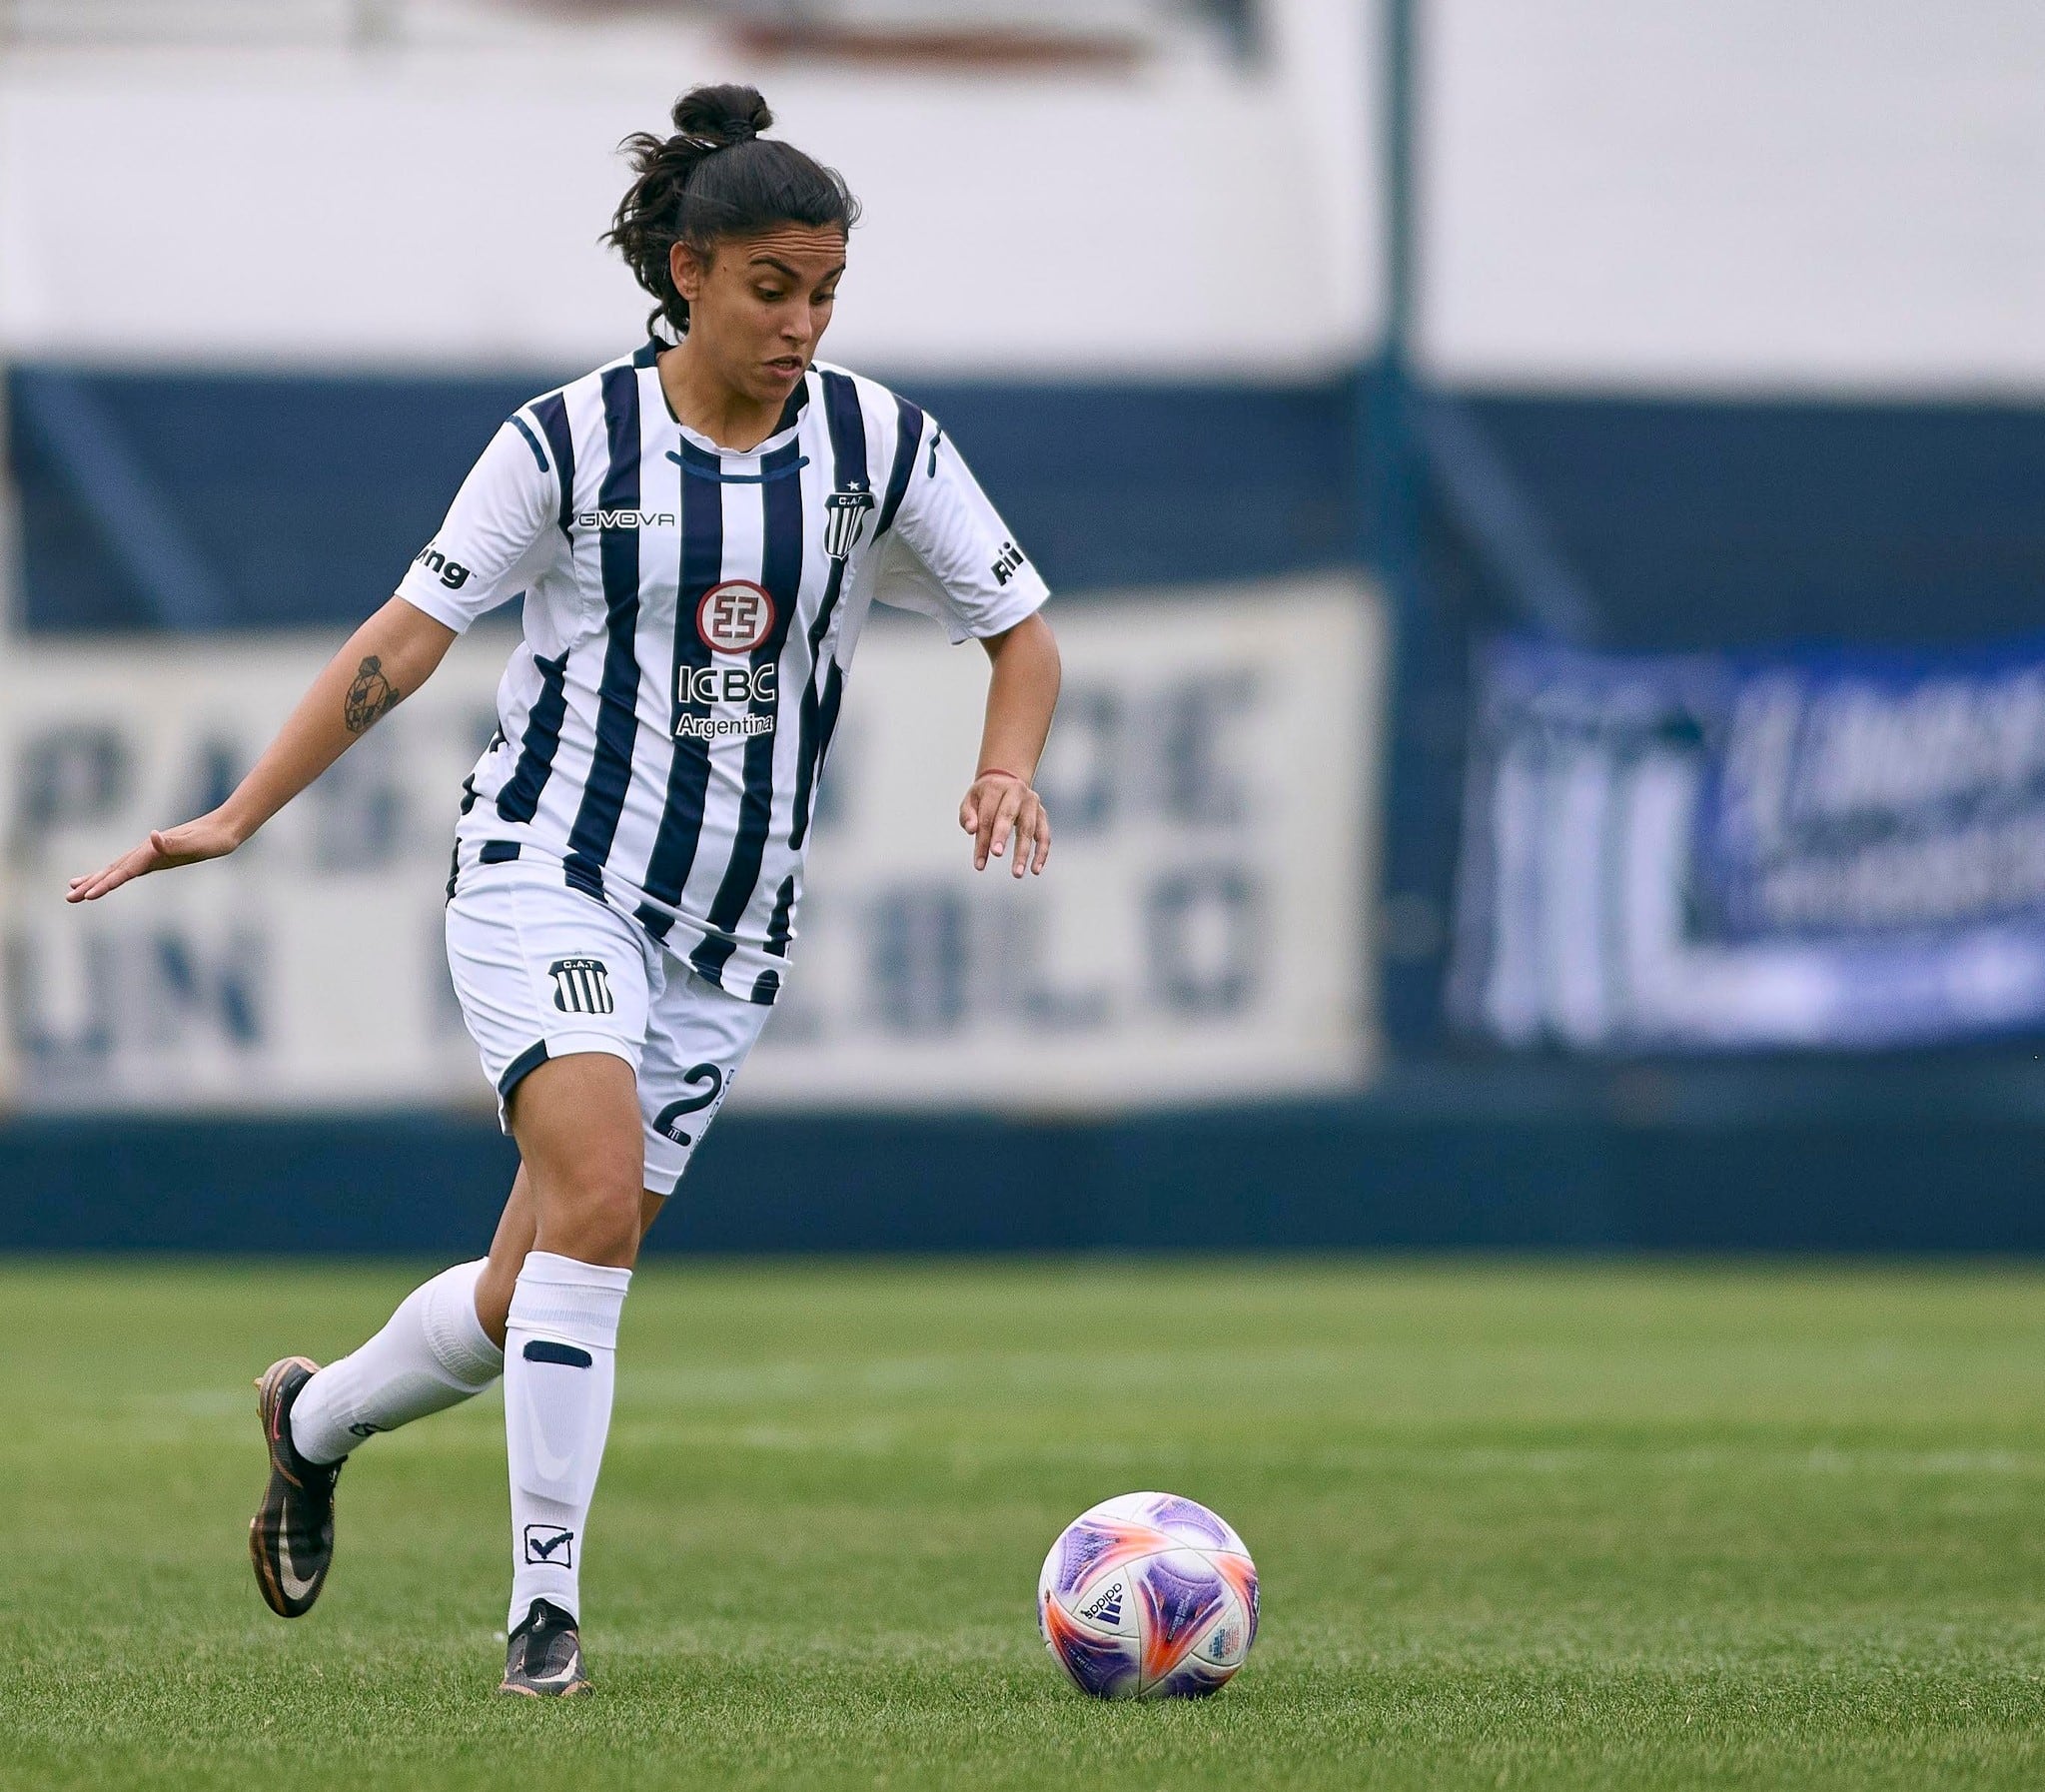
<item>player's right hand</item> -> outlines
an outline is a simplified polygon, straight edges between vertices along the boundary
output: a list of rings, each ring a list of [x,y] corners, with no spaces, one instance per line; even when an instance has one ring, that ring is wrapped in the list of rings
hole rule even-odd
[[[131,880],[151,873],[220,857],[234,851],[243,841],[234,827],[216,812],[174,828],[153,831],[145,841],[96,873],[70,880],[66,901],[72,903],[96,900]]]

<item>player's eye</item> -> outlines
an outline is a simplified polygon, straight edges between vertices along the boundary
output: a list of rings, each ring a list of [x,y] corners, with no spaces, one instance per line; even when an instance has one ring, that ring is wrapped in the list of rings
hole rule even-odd
[[[764,302],[773,302],[779,300],[783,295],[779,289],[761,287],[756,289],[757,296]]]

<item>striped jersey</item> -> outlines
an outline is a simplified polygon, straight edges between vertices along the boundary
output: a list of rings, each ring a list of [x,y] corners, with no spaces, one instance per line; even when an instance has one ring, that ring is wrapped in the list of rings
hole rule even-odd
[[[794,937],[810,818],[856,642],[873,600],[933,615],[956,641],[1000,633],[1034,612],[1049,593],[934,419],[873,381],[818,363],[792,394],[771,436],[750,451],[724,449],[676,422],[659,383],[656,342],[519,408],[490,443],[397,594],[458,632],[495,606],[523,594],[523,634],[499,687],[497,732],[464,787],[455,878],[477,864],[531,861],[626,915],[707,980],[759,1004],[774,1001]]]

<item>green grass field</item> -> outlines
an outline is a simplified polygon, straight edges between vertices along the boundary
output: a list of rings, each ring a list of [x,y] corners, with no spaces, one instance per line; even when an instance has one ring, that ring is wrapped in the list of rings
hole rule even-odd
[[[0,1269],[7,1423],[1,1429],[0,1786],[635,1788],[2033,1787],[2045,1779],[2045,1274],[2020,1271],[1093,1263],[1083,1264],[648,1268],[627,1306],[615,1426],[589,1537],[584,1635],[599,1694],[567,1705],[497,1701],[509,1521],[495,1396],[365,1446],[341,1484],[341,1557],[320,1609],[287,1625],[260,1606],[246,1563],[244,1526],[262,1475],[249,1378],[278,1352],[346,1348],[418,1278],[407,1268],[17,1264]],[[1247,1669],[1217,1700],[1190,1706],[1095,1706],[1065,1687],[1034,1634],[1033,1577],[1057,1528],[1099,1497],[1144,1486],[1180,1490],[1217,1506],[1245,1533],[1265,1577],[1265,1627]]]

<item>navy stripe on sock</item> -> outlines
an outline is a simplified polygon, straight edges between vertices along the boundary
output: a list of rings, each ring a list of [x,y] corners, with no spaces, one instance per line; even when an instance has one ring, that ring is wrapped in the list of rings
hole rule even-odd
[[[601,870],[613,844],[629,783],[637,726],[637,696],[640,677],[635,638],[639,612],[640,536],[636,527],[607,527],[599,531],[599,554],[606,608],[606,651],[598,694],[595,750],[564,861],[574,885],[601,896]],[[636,367],[610,368],[602,382],[609,459],[598,498],[600,509],[637,511],[640,501],[640,413]]]
[[[528,1361],[553,1363],[580,1368],[591,1367],[593,1359],[589,1351],[576,1346],[545,1339],[532,1339],[525,1344],[521,1352],[523,1358]]]

